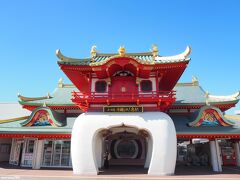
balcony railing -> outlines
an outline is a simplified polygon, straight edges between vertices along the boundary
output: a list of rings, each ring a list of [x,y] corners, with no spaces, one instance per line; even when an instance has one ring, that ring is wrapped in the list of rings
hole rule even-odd
[[[152,91],[150,92],[145,92],[133,93],[129,92],[123,93],[115,92],[117,93],[112,92],[106,93],[102,93],[92,92],[88,94],[84,94],[80,92],[72,92],[73,98],[73,102],[81,102],[85,101],[90,102],[107,102],[105,101],[114,102],[120,102],[118,103],[125,102],[134,102],[138,100],[143,101],[141,102],[147,101],[149,101],[148,102],[161,100],[166,101],[175,101],[175,91]]]

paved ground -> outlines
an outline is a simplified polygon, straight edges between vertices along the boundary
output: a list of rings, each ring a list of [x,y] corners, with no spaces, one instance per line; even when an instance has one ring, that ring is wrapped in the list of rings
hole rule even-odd
[[[240,179],[240,168],[234,167],[224,167],[222,173],[213,173],[210,167],[201,167],[177,166],[176,171],[174,176],[165,176],[161,177],[153,176],[149,176],[145,173],[148,172],[142,168],[136,167],[125,167],[121,166],[121,167],[117,166],[110,168],[106,171],[101,171],[99,176],[77,176],[72,174],[72,169],[49,169],[33,170],[29,168],[17,168],[14,166],[10,166],[6,164],[0,164],[0,180],[13,180],[17,179],[22,180],[43,180],[47,179],[54,180],[77,179],[84,180],[82,179],[97,180],[101,179],[116,180],[133,180],[137,179],[144,180],[166,179],[183,180],[191,179],[204,180],[209,179],[213,180],[214,179],[218,180],[231,179]]]

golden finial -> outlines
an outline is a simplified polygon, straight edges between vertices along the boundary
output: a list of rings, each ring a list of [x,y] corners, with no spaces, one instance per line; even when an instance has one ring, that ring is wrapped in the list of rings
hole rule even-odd
[[[51,98],[51,96],[49,92],[47,94],[47,99]]]
[[[205,97],[207,97],[208,98],[210,93],[207,91],[205,93]]]
[[[196,76],[192,76],[192,84],[196,86],[200,85],[199,84],[198,78]]]
[[[158,48],[156,44],[154,44],[153,43],[152,47],[151,51],[152,49],[152,54],[154,57],[158,56]]]
[[[91,53],[91,57],[95,57],[97,53],[96,48],[98,46],[94,45],[91,47],[90,55]]]
[[[58,87],[61,88],[63,87],[63,81],[64,81],[62,77],[61,77],[58,82]]]
[[[206,101],[205,99],[205,104],[208,106],[210,106],[209,98],[209,94],[210,94],[207,90],[205,93]]]
[[[120,56],[124,56],[125,54],[125,47],[124,46],[120,46],[120,48],[118,50]]]
[[[47,107],[45,100],[42,106],[43,107]]]

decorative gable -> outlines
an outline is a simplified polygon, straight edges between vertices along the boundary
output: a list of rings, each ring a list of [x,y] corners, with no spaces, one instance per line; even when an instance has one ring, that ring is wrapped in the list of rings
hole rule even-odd
[[[62,116],[58,116],[57,112],[54,111],[47,107],[39,107],[41,108],[36,108],[32,113],[30,117],[26,121],[22,123],[22,126],[47,126],[60,127],[64,125],[62,120],[62,123],[61,120],[63,118],[58,118]]]
[[[196,127],[203,126],[207,127],[218,126],[228,126],[235,125],[233,124],[223,116],[222,112],[217,108],[212,106],[204,106],[192,116],[195,116],[193,121],[189,123],[189,126]]]

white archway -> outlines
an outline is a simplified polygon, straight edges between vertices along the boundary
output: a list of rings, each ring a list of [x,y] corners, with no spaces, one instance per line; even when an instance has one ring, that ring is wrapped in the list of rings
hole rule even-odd
[[[108,129],[114,126],[120,126],[123,124],[127,126],[134,127],[138,129],[144,129],[150,134],[151,138],[149,139],[148,146],[147,159],[145,165],[146,168],[149,167],[148,172],[149,175],[170,175],[174,174],[176,159],[177,146],[176,143],[176,133],[174,125],[171,119],[167,114],[160,112],[129,113],[113,113],[93,112],[89,112],[80,115],[75,121],[72,131],[71,150],[73,170],[73,174],[86,175],[98,175],[98,169],[101,165],[101,157],[98,156],[102,154],[102,142],[99,136],[99,132],[104,129]]]

